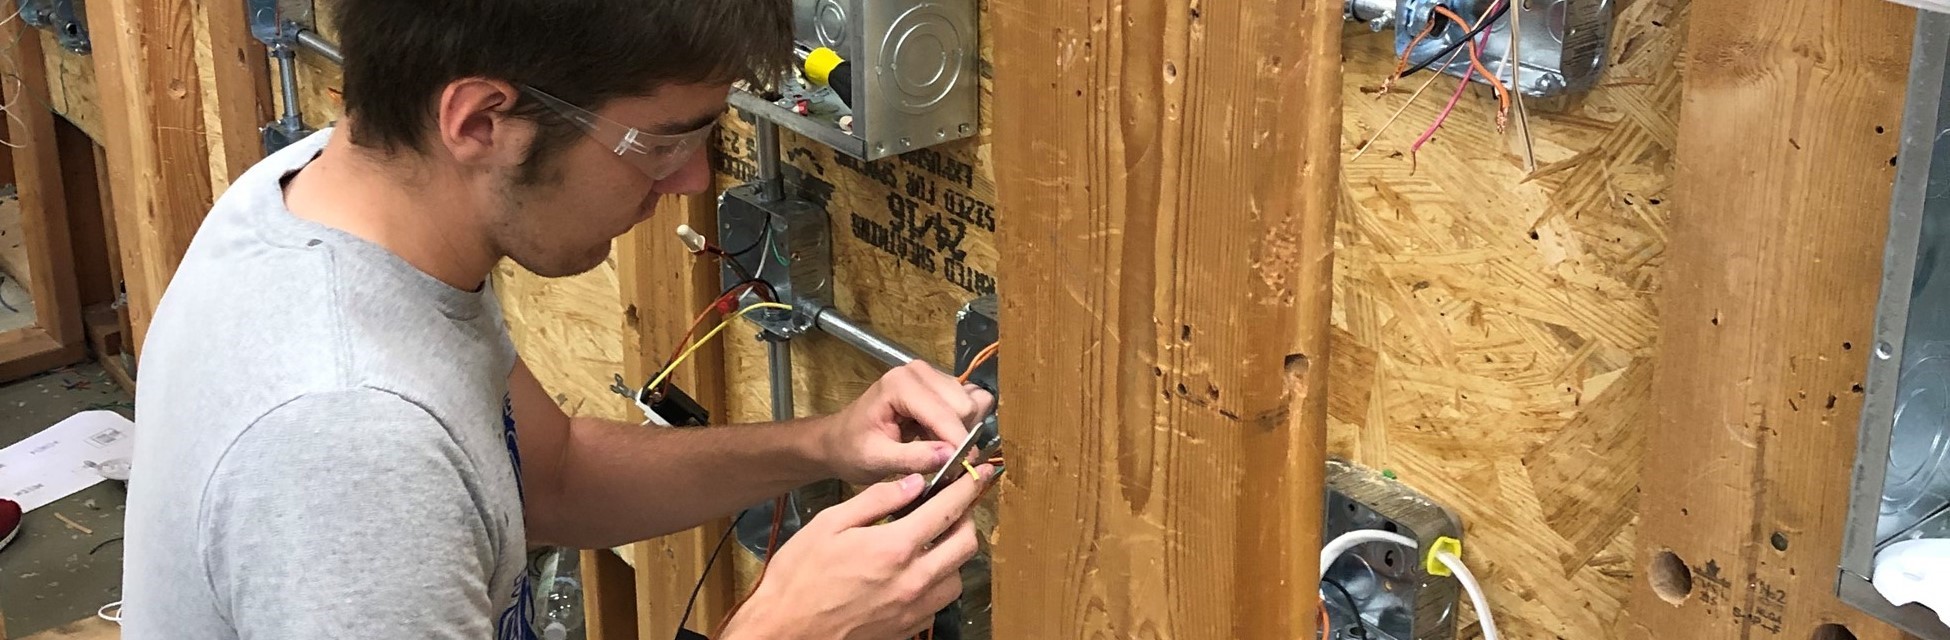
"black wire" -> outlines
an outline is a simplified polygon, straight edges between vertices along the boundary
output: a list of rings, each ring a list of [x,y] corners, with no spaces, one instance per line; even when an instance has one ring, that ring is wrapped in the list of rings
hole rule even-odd
[[[1322,578],[1321,583],[1333,588],[1347,600],[1352,616],[1363,631],[1364,636],[1371,639],[1377,639],[1381,636],[1372,629],[1360,614],[1359,604],[1347,589],[1339,582],[1331,578]]]
[[[1438,60],[1445,58],[1466,44],[1474,40],[1484,31],[1506,15],[1512,3],[1524,0],[1504,0],[1496,11],[1481,21],[1466,33],[1463,37],[1452,42],[1430,57],[1412,66],[1396,77],[1403,78],[1428,68]],[[1434,20],[1438,17],[1431,8],[1429,19]]]
[[[742,511],[728,527],[717,543],[703,568],[691,594],[678,626],[679,630],[683,629],[692,613],[698,597],[711,569],[733,533],[745,515]]]

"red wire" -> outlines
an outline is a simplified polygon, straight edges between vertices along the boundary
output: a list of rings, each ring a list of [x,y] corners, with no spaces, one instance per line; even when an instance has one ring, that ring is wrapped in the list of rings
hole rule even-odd
[[[770,560],[775,557],[779,544],[783,521],[783,514],[787,506],[787,497],[782,495],[774,500],[774,511],[768,537],[767,552],[759,571],[750,590],[727,611],[713,635],[721,635],[725,627],[742,606],[753,596],[761,585],[768,569]]]

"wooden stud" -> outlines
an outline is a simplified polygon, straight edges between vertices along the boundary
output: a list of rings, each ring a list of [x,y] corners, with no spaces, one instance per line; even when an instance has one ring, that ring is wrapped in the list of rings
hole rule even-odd
[[[195,42],[209,144],[211,167],[212,193],[220,193],[233,180],[264,157],[258,130],[273,118],[268,49],[251,36],[245,2],[196,2]]]
[[[994,149],[1005,260],[1001,264],[1003,421],[1033,421],[1032,428],[1010,430],[995,554],[996,637],[1314,637],[1322,489],[1332,236],[1339,186],[1341,3],[1321,1],[1219,3],[999,0],[990,7],[995,56]]]
[[[712,303],[721,291],[717,266],[712,261],[691,256],[674,235],[674,228],[684,222],[710,235],[715,226],[714,198],[708,194],[666,198],[651,219],[630,233],[617,245],[618,277],[625,304],[625,377],[629,385],[640,385],[660,369],[698,311]],[[637,544],[635,557],[638,635],[643,638],[673,638],[680,618],[705,564],[729,522],[720,522]],[[712,414],[715,423],[727,420],[722,342],[712,342],[688,359],[672,379]],[[690,620],[691,628],[708,634],[736,596],[731,550],[726,551],[705,581]]]
[[[1628,618],[1642,638],[1809,638],[1824,623],[1844,623],[1858,639],[1899,638],[1901,634],[1837,601],[1834,592],[1880,272],[1915,11],[1878,0],[1791,0],[1761,4],[1730,0],[1693,1],[1678,149],[1676,206],[1661,296],[1661,328],[1653,387],[1657,418],[1649,427],[1642,479],[1639,575]]]
[[[0,334],[0,381],[15,378],[78,361],[84,354],[85,337],[75,275],[66,201],[53,114],[48,108],[48,86],[39,41],[24,24],[16,20],[0,27],[0,37],[16,43],[11,56],[0,56],[0,72],[17,81],[4,89],[5,99],[16,105],[9,113],[17,116],[7,129],[12,144],[19,146],[11,151],[22,217],[22,231],[28,251],[29,290],[37,307],[37,327]]]
[[[195,3],[184,0],[104,0],[87,4],[103,114],[109,141],[107,148],[133,328],[132,343],[138,354],[157,303],[212,202],[211,169],[205,131],[202,83],[193,52]]]
[[[633,569],[609,549],[582,550],[581,559],[588,640],[636,640],[638,623]]]

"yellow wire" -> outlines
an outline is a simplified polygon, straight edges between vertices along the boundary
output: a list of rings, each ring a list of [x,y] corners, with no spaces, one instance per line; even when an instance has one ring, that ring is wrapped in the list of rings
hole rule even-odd
[[[780,309],[790,311],[794,308],[787,304],[771,302],[761,302],[746,306],[727,317],[714,328],[688,346],[688,348],[671,361],[645,388],[659,388],[663,381],[671,375],[680,364],[706,343],[723,331],[736,320],[757,309]]]

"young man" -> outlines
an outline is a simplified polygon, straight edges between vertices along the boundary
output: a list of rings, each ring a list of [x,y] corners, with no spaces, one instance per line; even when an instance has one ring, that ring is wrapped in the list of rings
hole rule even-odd
[[[897,368],[838,415],[767,425],[668,430],[564,416],[514,351],[486,279],[503,257],[545,277],[582,273],[604,261],[613,239],[647,218],[661,194],[702,192],[710,180],[704,148],[734,79],[789,61],[790,4],[782,0],[338,0],[337,19],[345,52],[345,121],[268,158],[232,184],[205,221],[161,304],[146,342],[128,523],[125,638],[522,638],[525,551],[534,544],[603,547],[684,530],[819,478],[865,483],[936,468],[993,400],[921,365]],[[960,592],[957,569],[977,547],[966,511],[981,487],[965,479],[902,520],[875,524],[921,493],[918,475],[877,485],[814,519],[779,551],[762,586],[723,633],[725,638],[895,638],[914,634]]]

